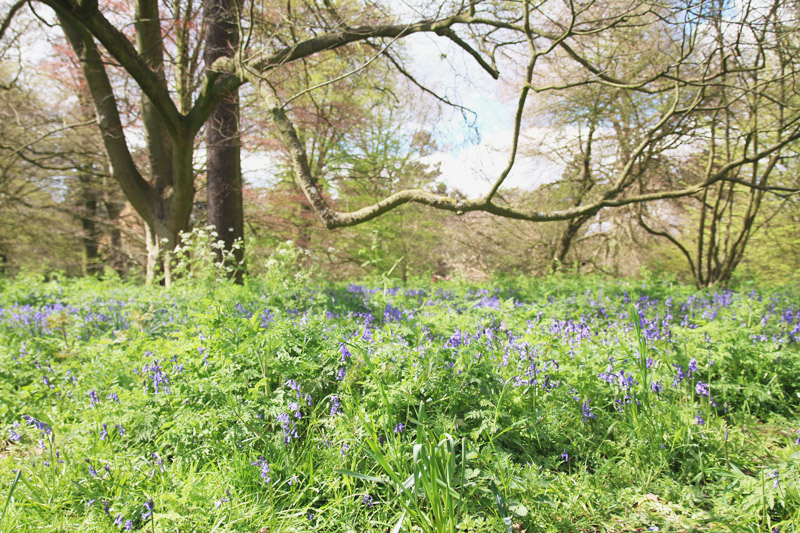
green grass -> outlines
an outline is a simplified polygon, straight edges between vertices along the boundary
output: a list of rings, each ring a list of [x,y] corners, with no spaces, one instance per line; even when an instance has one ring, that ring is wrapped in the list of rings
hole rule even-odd
[[[395,290],[387,287],[304,286],[295,279],[249,280],[245,287],[188,283],[168,289],[86,280],[0,282],[0,531],[125,531],[125,523],[140,531],[424,531],[649,531],[800,531],[799,355],[800,292],[796,287],[750,292],[701,292],[679,285],[587,279],[505,280],[498,286],[475,287],[457,283]],[[50,431],[27,424],[23,416],[33,417]]]

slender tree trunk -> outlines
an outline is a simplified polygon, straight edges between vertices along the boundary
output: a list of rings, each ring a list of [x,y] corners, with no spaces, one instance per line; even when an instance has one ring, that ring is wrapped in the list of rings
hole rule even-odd
[[[93,190],[91,184],[91,175],[82,172],[79,176],[80,197],[78,217],[80,221],[82,229],[81,242],[83,250],[83,265],[84,275],[95,275],[101,273],[103,267],[99,257],[99,244],[101,233],[97,225],[98,209],[98,198],[97,191]]]
[[[208,220],[215,228],[224,245],[224,252],[233,253],[234,264],[226,265],[235,269],[234,279],[237,283],[242,284],[243,238],[244,234],[239,122],[239,103],[238,90],[233,90],[212,112],[206,124],[207,132],[207,172]],[[207,69],[212,69],[214,61],[221,57],[232,57],[238,49],[239,37],[238,19],[239,7],[237,0],[206,0],[204,16],[206,28],[206,38],[205,61]],[[234,249],[235,241],[240,241],[240,245]]]
[[[122,247],[122,233],[120,229],[120,217],[123,205],[122,203],[111,201],[106,201],[105,204],[110,228],[109,232],[110,246],[109,254],[110,258],[109,265],[121,276],[125,275],[127,271],[127,267],[124,253]]]

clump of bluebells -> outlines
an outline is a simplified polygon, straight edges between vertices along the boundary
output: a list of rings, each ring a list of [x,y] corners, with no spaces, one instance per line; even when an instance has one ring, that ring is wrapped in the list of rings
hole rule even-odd
[[[145,302],[125,298],[125,305],[100,307],[63,293],[44,303],[0,303],[0,369],[15,382],[2,398],[12,403],[4,426],[8,453],[0,455],[2,466],[26,471],[8,512],[16,520],[26,520],[20,509],[37,510],[44,521],[58,525],[77,518],[107,529],[142,529],[152,519],[159,529],[298,529],[331,527],[331,516],[343,517],[354,530],[384,529],[396,519],[403,492],[388,488],[387,464],[401,482],[410,477],[421,449],[453,438],[456,448],[438,447],[439,459],[456,473],[451,489],[465,502],[464,530],[501,530],[497,501],[507,501],[511,522],[531,531],[539,524],[567,523],[577,529],[599,529],[604,518],[642,530],[658,530],[639,515],[650,500],[641,480],[671,487],[678,501],[689,501],[699,482],[716,517],[727,515],[715,493],[743,509],[740,525],[784,526],[798,506],[786,495],[800,480],[783,456],[800,446],[800,430],[791,410],[797,389],[800,306],[795,292],[750,295],[725,291],[696,293],[680,287],[593,286],[587,290],[541,283],[523,290],[431,286],[423,289],[360,286],[319,290],[246,288],[198,305],[191,290]],[[748,415],[782,428],[765,449],[743,435]],[[22,506],[56,483],[74,483],[87,493],[68,491],[58,503]],[[773,502],[769,524],[745,505],[762,491]],[[597,511],[591,519],[568,496],[575,486],[587,487],[585,499]],[[67,355],[52,313],[58,313],[74,349]],[[741,468],[724,483],[707,472],[726,472],[731,464]],[[692,529],[689,513],[676,513],[675,528]],[[419,513],[433,512],[433,504],[420,495]],[[171,497],[186,485],[187,506]],[[408,514],[403,530],[421,526]],[[787,418],[767,419],[774,408]],[[552,504],[542,506],[543,485]]]

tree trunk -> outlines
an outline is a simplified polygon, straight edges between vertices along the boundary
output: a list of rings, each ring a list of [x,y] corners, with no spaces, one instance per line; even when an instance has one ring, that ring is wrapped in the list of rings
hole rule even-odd
[[[226,266],[234,269],[233,277],[238,284],[242,284],[243,239],[244,235],[239,123],[239,99],[238,89],[233,91],[220,102],[211,114],[207,123],[207,174],[208,222],[215,227],[219,238],[225,245],[218,253],[232,254],[233,258]],[[239,7],[236,0],[207,0],[205,4],[206,45],[205,54],[206,69],[211,69],[214,62],[221,57],[233,57],[238,48],[239,39],[238,18]],[[233,246],[239,240],[239,246]]]
[[[96,275],[102,272],[103,266],[99,258],[99,244],[101,233],[97,225],[98,211],[98,196],[97,191],[92,189],[90,174],[82,173],[79,177],[80,197],[78,215],[82,228],[81,242],[83,250],[83,265],[84,275]]]
[[[105,205],[109,223],[109,258],[108,262],[112,269],[116,271],[120,276],[124,276],[127,271],[127,262],[125,259],[125,254],[122,248],[122,233],[120,227],[120,217],[123,205],[118,202],[107,200]]]

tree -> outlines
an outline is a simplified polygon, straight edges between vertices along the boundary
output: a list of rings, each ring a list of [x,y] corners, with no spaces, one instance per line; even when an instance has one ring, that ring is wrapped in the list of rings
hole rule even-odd
[[[190,54],[172,53],[168,35],[186,25],[188,9],[161,14],[156,0],[138,0],[129,21],[84,0],[38,0],[53,9],[83,67],[116,180],[151,230],[150,246],[153,262],[162,244],[167,252],[177,244],[179,232],[187,227],[194,194],[193,151],[196,137],[221,102],[246,83],[266,103],[281,139],[292,159],[296,184],[327,229],[361,224],[410,201],[457,213],[481,211],[504,217],[532,221],[564,221],[593,215],[606,208],[670,198],[691,197],[718,183],[736,181],[731,172],[752,162],[768,159],[800,138],[796,111],[785,106],[781,134],[693,181],[664,187],[664,182],[644,182],[634,169],[658,142],[683,137],[683,129],[721,105],[713,98],[728,74],[761,70],[770,49],[778,45],[768,29],[780,16],[780,4],[746,5],[734,12],[736,20],[722,20],[731,10],[714,9],[714,3],[584,2],[549,0],[541,3],[455,2],[428,2],[421,6],[419,19],[402,23],[383,4],[326,1],[323,6],[295,2],[242,4],[238,20],[244,36],[236,54],[222,54],[203,73],[196,91],[174,73],[192,72]],[[412,74],[390,52],[395,42],[417,33],[435,34],[465,52],[492,78],[499,77],[499,65],[524,75],[515,84],[519,89],[508,164],[481,198],[467,200],[427,189],[405,188],[353,211],[339,211],[314,170],[294,123],[292,99],[280,86],[295,68],[312,69],[322,56],[362,48],[375,52],[362,68],[385,58],[404,75]],[[640,143],[631,146],[630,158],[612,184],[588,196],[578,205],[548,211],[505,204],[498,194],[515,163],[529,95],[534,91],[561,91],[584,85],[612,87],[634,95],[652,96],[641,111],[652,119]],[[116,62],[142,91],[141,112],[148,145],[149,169],[136,166],[127,144],[107,63]],[[635,56],[625,54],[643,26],[653,38],[648,60],[632,68]],[[572,74],[561,83],[542,83],[540,73],[551,74],[548,64],[570,64]],[[732,35],[723,48],[708,45],[709,30],[716,23],[725,27],[724,35]],[[122,31],[132,21],[136,45]],[[790,61],[783,74],[793,73],[796,65]],[[162,263],[169,283],[169,260]],[[766,80],[750,89],[759,93]],[[21,1],[13,5],[11,13],[24,5]],[[651,106],[652,98],[665,105]]]

